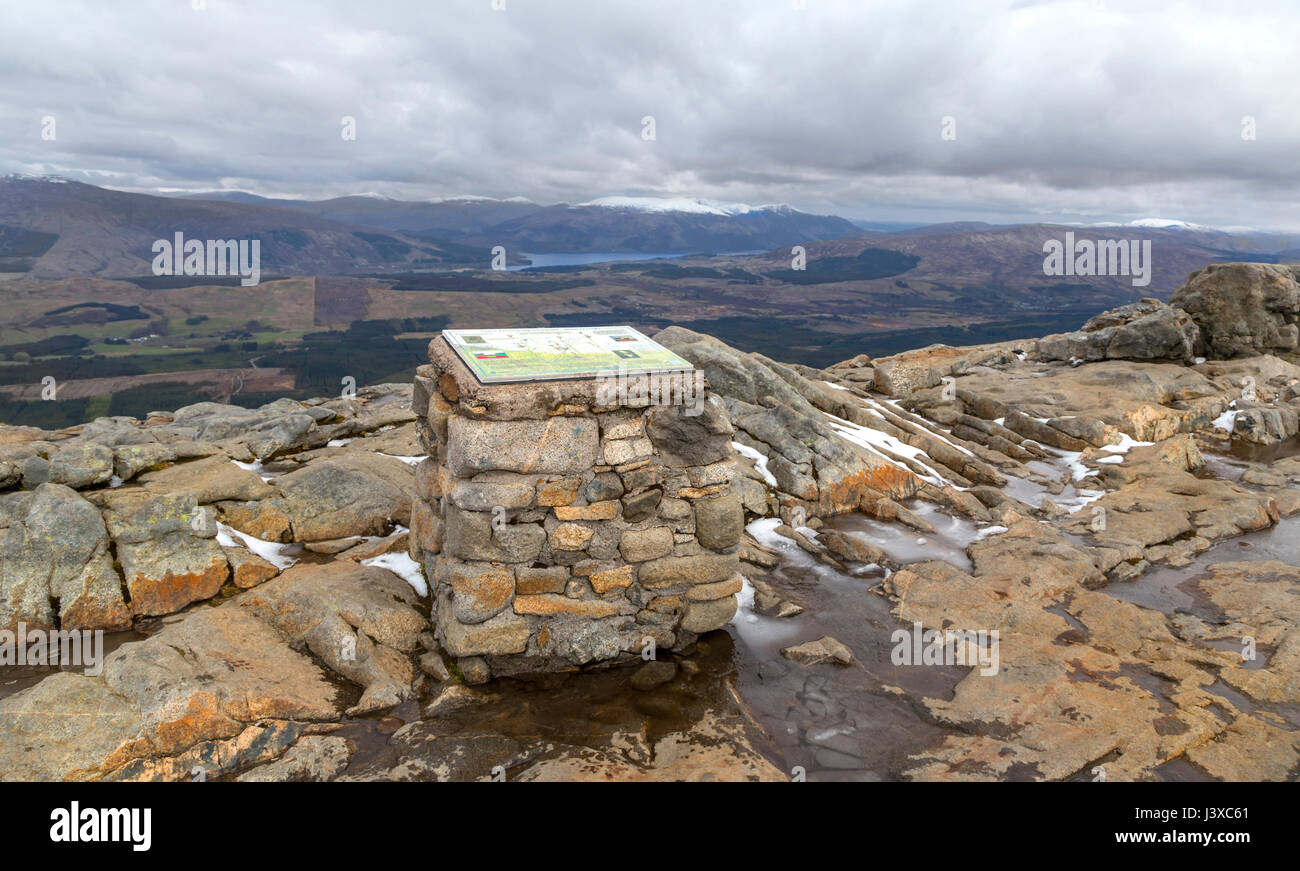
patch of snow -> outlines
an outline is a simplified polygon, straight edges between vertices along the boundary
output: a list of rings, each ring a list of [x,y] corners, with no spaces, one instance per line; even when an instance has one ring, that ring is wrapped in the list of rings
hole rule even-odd
[[[987,537],[1004,533],[1008,531],[1008,527],[995,525],[983,528],[976,533],[976,539],[979,540]]]
[[[1094,461],[1099,464],[1118,464],[1123,463],[1124,459],[1123,455],[1117,455],[1115,456],[1111,456],[1098,458]]]
[[[954,443],[939,431],[937,427],[921,427],[924,431],[942,441],[954,449],[968,456],[974,457],[973,453],[969,450]],[[874,399],[866,398],[864,400],[868,405],[868,411],[873,413],[885,420],[886,418],[878,409],[884,410]],[[885,400],[885,404],[889,405],[896,414],[906,420],[905,411],[893,400]]]
[[[326,447],[334,448],[346,446],[356,440],[353,438],[345,438],[341,439],[334,439],[327,442]]]
[[[849,388],[843,386],[832,382],[823,380],[822,383],[831,388],[848,392]]]
[[[923,478],[936,486],[952,486],[957,489],[965,489],[949,483],[936,471],[919,458],[931,459],[924,451],[907,444],[888,434],[841,419],[830,414],[826,414],[834,431],[844,439],[865,448],[897,468],[907,468],[889,457],[886,451],[913,461],[925,471]]]
[[[120,476],[116,475],[112,475],[109,482],[109,488],[117,488],[122,486],[124,482]]]
[[[1194,361],[1194,365],[1200,365],[1206,362],[1206,357],[1196,357]]]
[[[287,555],[286,551],[294,546],[261,540],[224,524],[218,523],[217,544],[224,546],[236,546],[235,538],[239,539],[247,550],[282,570],[286,569],[299,561],[295,558]]]
[[[741,574],[742,589],[737,598],[738,602],[738,608],[730,623],[734,624],[742,620],[751,623],[758,623],[759,617],[754,611],[755,591],[748,578]]]
[[[1212,428],[1225,430],[1230,433],[1234,431],[1235,425],[1235,420],[1239,412],[1236,410],[1228,410],[1216,418],[1212,423]]]
[[[388,553],[362,561],[363,565],[379,567],[392,572],[402,578],[422,597],[428,596],[428,588],[422,567],[405,552],[398,551]]]
[[[416,465],[425,459],[427,459],[427,455],[409,456],[401,456],[388,454],[380,452],[380,455],[399,460],[409,465]]]
[[[768,468],[768,457],[754,448],[735,442],[731,442],[732,448],[738,453],[754,461],[756,469],[770,487],[777,487],[777,481]]]
[[[1056,504],[1066,510],[1067,514],[1072,514],[1105,496],[1105,490],[1092,490],[1076,489],[1076,496],[1071,499],[1056,500]]]
[[[1070,472],[1072,481],[1078,481],[1089,475],[1092,471],[1081,462],[1082,452],[1067,451],[1049,446],[1039,446],[1049,453],[1063,460],[1066,468]]]
[[[261,460],[255,460],[250,463],[246,463],[231,459],[231,462],[244,470],[253,472],[259,475],[264,482],[268,482],[274,479],[277,475],[262,475],[263,467]]]
[[[1135,441],[1132,437],[1125,433],[1121,433],[1121,443],[1114,445],[1107,445],[1102,447],[1101,450],[1112,453],[1126,453],[1134,447],[1143,447],[1152,446],[1154,442]],[[1098,460],[1098,462],[1103,462],[1108,460]],[[1108,462],[1114,462],[1112,459]]]
[[[754,521],[746,526],[746,532],[760,544],[770,549],[785,550],[796,546],[793,541],[775,532],[776,527],[782,525],[783,521],[779,518],[763,518]]]

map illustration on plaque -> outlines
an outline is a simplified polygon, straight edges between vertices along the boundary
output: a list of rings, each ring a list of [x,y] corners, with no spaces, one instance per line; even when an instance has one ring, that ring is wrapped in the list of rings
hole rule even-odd
[[[485,384],[589,378],[618,372],[628,375],[692,371],[692,364],[628,326],[467,330],[443,330],[443,337],[480,382]]]

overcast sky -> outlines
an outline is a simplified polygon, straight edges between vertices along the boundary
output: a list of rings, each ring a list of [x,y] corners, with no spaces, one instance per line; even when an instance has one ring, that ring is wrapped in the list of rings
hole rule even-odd
[[[867,220],[1101,220],[1159,216],[1218,225],[1300,229],[1300,73],[1295,6],[1284,0],[1203,3],[1156,0],[990,0],[886,2],[871,0],[496,0],[383,0],[132,0],[0,0],[0,172],[48,173],[130,190],[235,188],[271,195],[318,196],[370,192],[411,199],[470,194],[572,203],[607,195],[689,196],[754,203],[776,202]],[[356,118],[356,140],[343,139],[343,116]],[[653,116],[655,140],[643,139],[643,117]],[[943,139],[945,115],[955,120],[955,139]],[[1245,116],[1253,117],[1256,139],[1243,139]]]

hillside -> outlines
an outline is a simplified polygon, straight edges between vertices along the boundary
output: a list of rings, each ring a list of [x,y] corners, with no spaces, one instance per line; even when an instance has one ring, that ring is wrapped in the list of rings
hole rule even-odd
[[[371,196],[346,196],[320,200],[272,198],[237,192],[208,192],[181,195],[183,199],[239,202],[301,212],[336,221],[376,228],[392,232],[441,239],[452,239],[481,231],[507,220],[515,219],[539,210],[542,206],[520,199],[497,200],[483,197],[463,197],[429,201],[410,201]]]
[[[441,266],[468,262],[487,263],[488,251],[412,238],[364,226],[254,203],[192,200],[119,192],[80,183],[43,178],[0,177],[0,257],[26,256],[30,261],[23,270],[35,277],[60,278],[73,276],[126,277],[150,275],[155,239],[171,240],[179,232],[192,239],[260,239],[262,275],[311,272],[340,272]]]
[[[1187,274],[1207,262],[1237,260],[1274,263],[1284,259],[1287,248],[1295,245],[1295,237],[1283,235],[1236,235],[1218,231],[1155,227],[1034,224],[999,227],[964,224],[942,224],[890,233],[863,233],[806,245],[810,263],[828,258],[857,256],[865,247],[893,251],[919,258],[915,268],[908,271],[900,287],[917,293],[945,296],[966,305],[984,305],[1004,311],[1068,307],[1085,294],[1096,294],[1113,305],[1132,295],[1166,297],[1186,278]],[[1151,284],[1136,287],[1131,276],[1049,276],[1044,274],[1044,242],[1064,239],[1069,232],[1078,240],[1151,240]],[[789,251],[780,250],[767,253],[761,261],[776,266],[789,263]],[[879,292],[889,292],[883,282],[867,286]]]
[[[643,201],[617,199],[607,202],[550,206],[466,236],[461,241],[472,244],[505,244],[530,253],[587,252],[715,253],[759,250],[779,245],[831,239],[856,232],[857,227],[842,218],[807,214],[787,207],[699,208],[696,201],[665,207],[647,207]]]

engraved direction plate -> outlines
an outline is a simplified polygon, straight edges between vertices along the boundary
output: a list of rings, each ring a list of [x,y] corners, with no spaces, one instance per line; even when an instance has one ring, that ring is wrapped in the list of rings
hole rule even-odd
[[[465,330],[443,330],[442,335],[480,382],[486,384],[589,378],[617,373],[636,375],[648,373],[693,371],[692,364],[628,326],[598,327]]]

